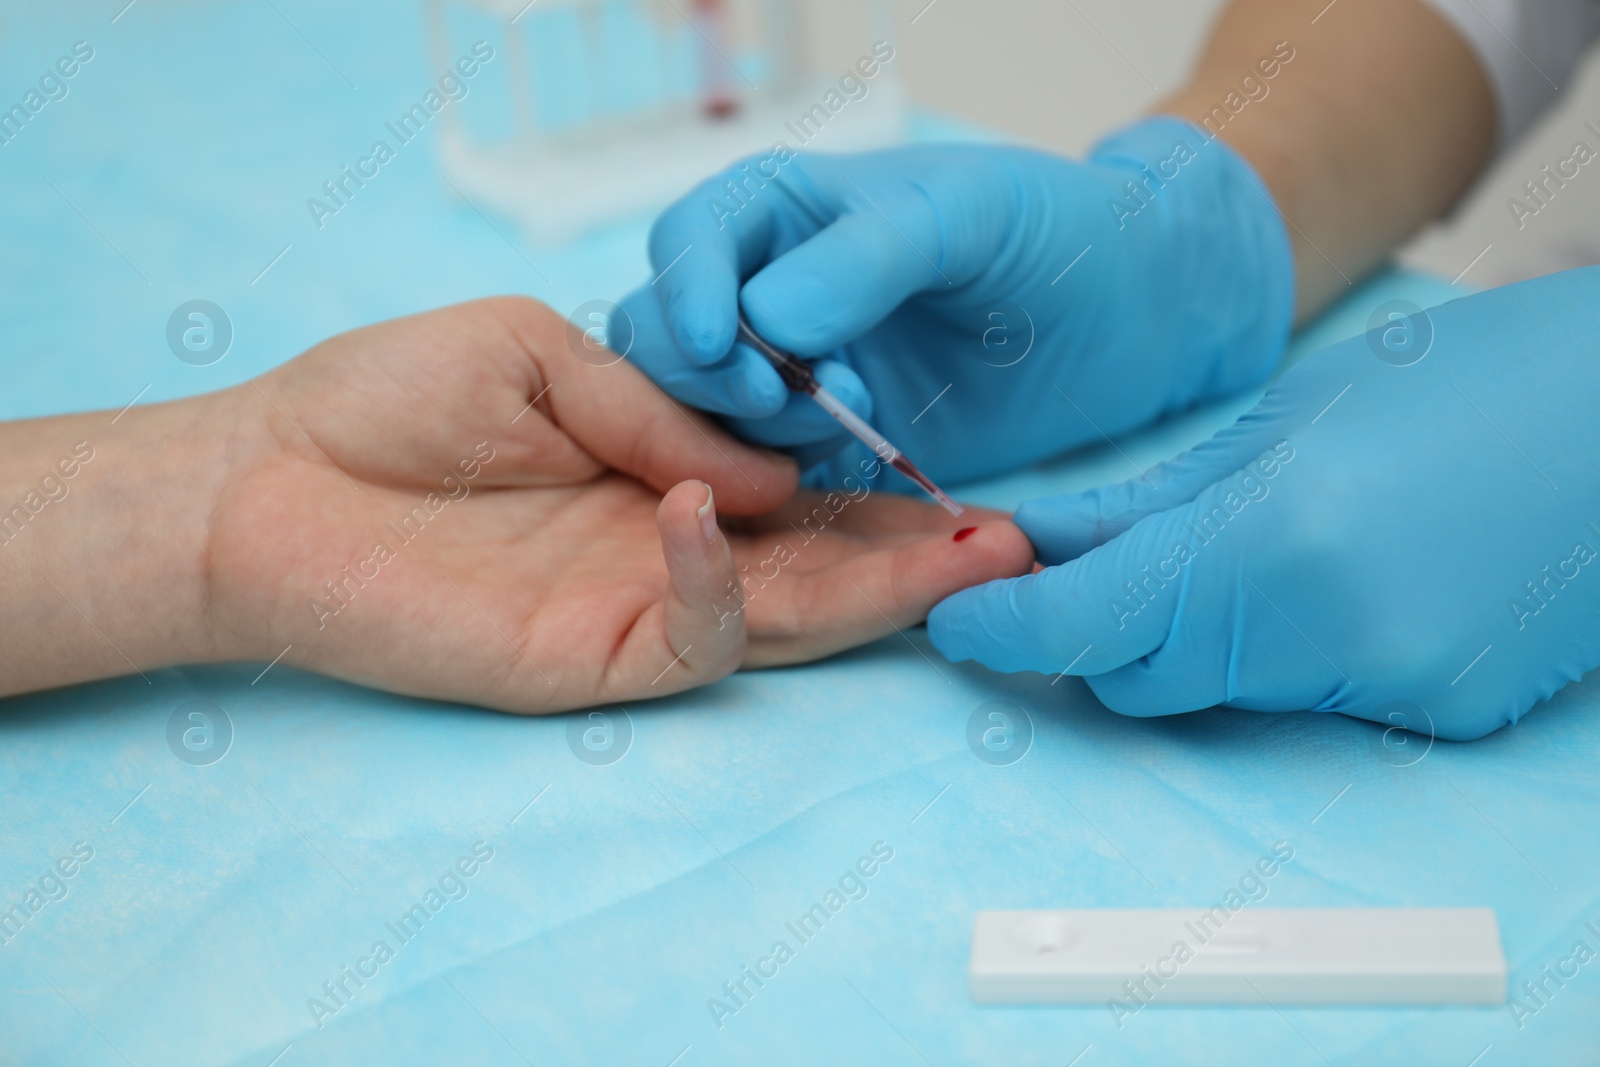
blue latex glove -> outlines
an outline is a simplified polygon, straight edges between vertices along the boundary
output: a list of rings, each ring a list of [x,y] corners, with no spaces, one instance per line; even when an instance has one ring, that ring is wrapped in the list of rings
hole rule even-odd
[[[804,464],[834,454],[850,439],[810,399],[790,394],[757,352],[734,342],[739,304],[758,333],[799,356],[819,359],[821,381],[938,480],[957,482],[994,474],[1142,424],[1200,401],[1261,383],[1276,366],[1287,338],[1293,294],[1292,261],[1283,223],[1255,175],[1231,149],[1184,121],[1156,117],[1105,140],[1084,164],[1021,148],[987,145],[924,146],[850,156],[770,156],[747,162],[705,183],[665,212],[653,228],[649,251],[660,277],[625,301],[637,338],[631,358],[676,398],[724,417],[735,433],[758,443],[792,449]],[[834,456],[820,481],[838,481],[869,455],[863,446]]]
[[[974,659],[996,670],[1080,674],[1105,704],[1129,715],[1159,715],[1223,704],[1244,709],[1337,711],[1451,739],[1476,738],[1509,722],[1600,663],[1600,429],[1593,400],[1600,395],[1600,269],[1591,267],[1468,297],[1321,351],[1288,371],[1255,409],[1210,441],[1128,484],[1026,504],[1016,516],[1049,568],[1036,575],[965,590],[938,605],[928,620],[933,644],[953,660]]]

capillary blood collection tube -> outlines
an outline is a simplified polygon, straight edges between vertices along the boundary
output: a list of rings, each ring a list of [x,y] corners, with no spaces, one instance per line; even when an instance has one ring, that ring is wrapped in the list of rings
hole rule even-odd
[[[729,68],[732,62],[729,56],[728,12],[726,0],[692,0],[692,22],[701,37],[700,60],[702,86],[701,110],[706,117],[715,120],[725,120],[737,113],[739,102]]]
[[[965,509],[946,494],[885,438],[836,397],[820,385],[811,366],[800,359],[775,347],[757,334],[741,313],[738,320],[738,337],[768,360],[791,390],[806,394],[864,444],[879,458],[917,484],[953,516],[961,516]]]

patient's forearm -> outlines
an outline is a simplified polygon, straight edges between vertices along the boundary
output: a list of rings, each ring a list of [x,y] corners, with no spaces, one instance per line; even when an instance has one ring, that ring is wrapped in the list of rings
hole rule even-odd
[[[1190,82],[1156,109],[1205,124],[1254,164],[1289,223],[1297,275],[1296,319],[1301,321],[1344,292],[1417,228],[1447,210],[1487,164],[1496,134],[1495,102],[1486,74],[1468,45],[1442,17],[1418,0],[1346,0],[1286,3],[1282,0],[1233,0],[1223,12]],[[1269,80],[1263,80],[1257,62],[1272,58],[1278,42],[1286,42],[1294,57]],[[1223,101],[1249,100],[1240,82],[1248,74],[1269,92],[1232,113]]]
[[[216,658],[206,617],[204,561],[208,513],[225,474],[232,430],[218,409],[223,395],[141,408],[0,423],[0,695]]]

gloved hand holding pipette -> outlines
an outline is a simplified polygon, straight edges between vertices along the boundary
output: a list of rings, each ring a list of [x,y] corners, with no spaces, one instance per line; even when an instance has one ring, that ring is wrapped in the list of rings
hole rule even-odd
[[[1107,138],[1084,164],[1025,149],[974,145],[910,148],[856,157],[801,156],[760,187],[736,166],[749,203],[731,217],[708,206],[725,193],[725,175],[712,178],[667,211],[653,229],[650,252],[660,277],[623,303],[636,329],[632,359],[678,399],[718,414],[746,440],[793,449],[803,462],[823,460],[849,442],[837,423],[804,397],[793,395],[767,361],[735,337],[741,306],[756,332],[782,349],[814,360],[820,382],[905,451],[936,481],[968,480],[1029,463],[1264,380],[1278,362],[1289,328],[1294,292],[1289,243],[1270,199],[1241,157],[1184,121],[1157,117]],[[835,478],[859,471],[854,451],[836,460]]]
[[[1193,75],[1152,117],[1105,138],[1081,163],[1015,147],[919,147],[855,157],[802,156],[754,180],[744,167],[714,178],[663,214],[651,237],[658,279],[629,299],[639,365],[675,396],[715,413],[747,440],[788,448],[824,483],[855,468],[835,421],[785,387],[761,356],[734,342],[741,309],[760,336],[815,363],[815,377],[941,481],[960,483],[1103,440],[1201,401],[1262,384],[1275,370],[1289,327],[1343,295],[1420,225],[1447,212],[1491,157],[1548,103],[1555,82],[1524,77],[1530,48],[1563,73],[1600,30],[1600,4],[1529,9],[1511,36],[1479,37],[1471,3],[1347,0],[1327,20],[1270,0],[1232,0]],[[1045,569],[953,595],[930,615],[930,635],[942,653],[1002,670],[1081,675],[1111,708],[1145,716],[1210,707],[1336,710],[1450,738],[1474,738],[1507,723],[1600,663],[1600,584],[1585,577],[1600,554],[1600,438],[1590,408],[1600,388],[1600,267],[1537,280],[1448,304],[1403,326],[1435,334],[1416,359],[1380,359],[1383,337],[1356,338],[1293,367],[1255,410],[1215,439],[1125,485],[1023,505],[1016,515]],[[732,215],[710,203],[731,194],[741,202]]]

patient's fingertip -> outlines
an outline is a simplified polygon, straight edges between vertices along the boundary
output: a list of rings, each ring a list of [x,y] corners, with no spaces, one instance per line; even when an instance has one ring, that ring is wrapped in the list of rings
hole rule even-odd
[[[1033,545],[1015,523],[1001,519],[963,526],[952,533],[941,550],[961,568],[968,571],[976,569],[985,575],[980,580],[1026,574],[1034,565]]]
[[[703,483],[705,489],[706,497],[705,502],[697,510],[702,532],[708,545],[715,545],[720,535],[715,511],[714,492],[709,484]]]
[[[714,491],[708,483],[698,480],[687,480],[672,487],[663,497],[657,512],[657,521],[669,567],[677,582],[679,565],[697,573],[713,555],[721,537],[716,521]]]

